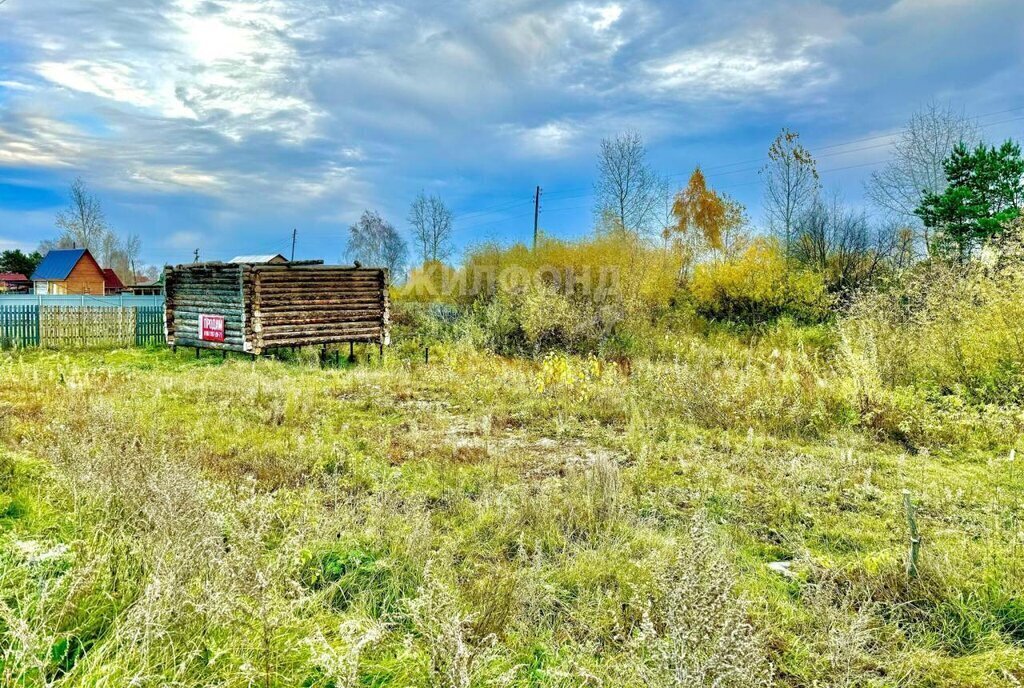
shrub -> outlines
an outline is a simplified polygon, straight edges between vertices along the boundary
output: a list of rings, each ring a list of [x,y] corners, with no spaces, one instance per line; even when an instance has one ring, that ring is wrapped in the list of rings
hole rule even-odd
[[[656,595],[635,636],[629,639],[630,648],[639,661],[636,666],[644,685],[668,685],[684,687],[714,686],[744,688],[772,685],[773,668],[767,658],[761,639],[748,620],[746,603],[734,593],[734,577],[702,518],[697,518],[677,558],[666,570],[659,572]]]
[[[1024,373],[1020,367],[1024,352],[1024,255],[1021,224],[1003,241],[989,245],[981,259],[964,266],[934,262],[926,263],[884,288],[865,293],[853,304],[841,327],[848,367],[870,371],[887,386],[923,384],[945,393],[960,392],[977,401],[1004,403],[1024,399]]]
[[[458,273],[446,273],[441,298],[455,300],[467,306],[469,314],[462,331],[473,344],[503,354],[537,354],[555,349],[576,353],[594,352],[621,346],[623,330],[635,323],[645,322],[668,304],[676,289],[677,270],[666,253],[624,232],[573,242],[544,238],[534,250],[520,244],[507,248],[487,244],[471,251]]]
[[[697,265],[690,285],[697,312],[707,318],[737,321],[751,325],[774,320],[786,314],[801,322],[816,322],[827,317],[830,301],[820,275],[789,265],[775,241],[761,238],[754,241],[744,251],[734,258]]]

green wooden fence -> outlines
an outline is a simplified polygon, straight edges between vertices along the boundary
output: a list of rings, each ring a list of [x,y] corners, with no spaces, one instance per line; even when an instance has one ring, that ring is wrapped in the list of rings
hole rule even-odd
[[[0,348],[39,346],[40,341],[40,311],[38,306],[32,305],[6,305],[0,307]]]
[[[137,306],[136,311],[136,346],[143,346],[151,344],[161,344],[166,343],[164,307],[160,306]]]
[[[142,346],[165,343],[163,306],[141,306],[113,308],[86,306],[64,306],[0,304],[0,348],[48,347],[53,348],[81,348],[93,346]]]

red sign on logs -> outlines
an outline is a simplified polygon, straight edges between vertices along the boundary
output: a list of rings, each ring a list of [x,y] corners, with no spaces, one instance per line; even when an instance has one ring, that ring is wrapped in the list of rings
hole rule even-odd
[[[200,314],[199,319],[200,341],[221,342],[225,342],[225,321],[224,316]]]

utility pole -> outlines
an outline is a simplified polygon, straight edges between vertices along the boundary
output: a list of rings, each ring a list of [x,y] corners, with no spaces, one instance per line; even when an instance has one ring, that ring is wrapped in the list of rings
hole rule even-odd
[[[197,247],[194,251],[194,263],[198,263],[199,261],[199,250]]]
[[[538,240],[539,222],[539,204],[541,192],[541,188],[538,184],[535,191],[535,204],[533,238],[533,248],[536,249]]]
[[[297,229],[293,228],[293,230],[291,256],[290,260],[294,263],[295,250],[297,233]]]

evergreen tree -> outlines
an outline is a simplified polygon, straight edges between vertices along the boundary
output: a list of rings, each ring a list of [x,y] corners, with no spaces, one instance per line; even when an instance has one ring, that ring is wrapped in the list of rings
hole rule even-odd
[[[955,257],[962,262],[968,259],[976,247],[1002,232],[1009,223],[1021,214],[1021,208],[1024,203],[1024,162],[1019,145],[1009,140],[998,148],[980,145],[972,151],[963,143],[957,145],[944,165],[948,186],[941,194],[926,193],[916,213],[927,227],[935,230],[936,251]]]
[[[0,272],[8,272],[24,274],[26,277],[30,277],[39,263],[42,259],[42,255],[38,251],[28,254],[23,253],[20,249],[16,249],[3,251],[0,255]]]

